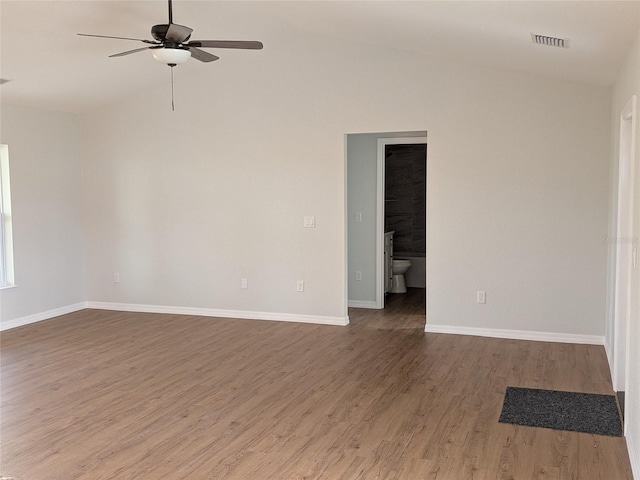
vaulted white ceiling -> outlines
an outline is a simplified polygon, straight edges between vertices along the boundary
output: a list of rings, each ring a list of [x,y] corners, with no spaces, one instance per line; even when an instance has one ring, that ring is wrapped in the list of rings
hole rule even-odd
[[[206,65],[193,59],[180,67],[180,76],[200,74],[207,69],[225,68],[224,59],[246,56],[242,61],[251,62],[251,55],[268,54],[269,50],[304,35],[358,43],[373,49],[391,49],[494,68],[535,74],[598,85],[611,85],[622,62],[638,32],[640,16],[640,0],[624,1],[477,1],[244,1],[174,0],[174,22],[194,28],[193,39],[260,40],[266,45],[262,52],[212,50],[223,60]],[[167,83],[168,69],[154,61],[147,52],[116,58],[107,58],[110,54],[145,46],[131,41],[79,37],[76,32],[150,39],[150,26],[167,21],[167,4],[165,0],[122,1],[110,0],[76,0],[60,1],[0,0],[0,77],[10,81],[0,87],[2,102],[80,113],[119,101],[147,87],[155,87]],[[542,47],[531,42],[530,33],[571,39],[569,49]],[[292,59],[291,68],[296,68],[296,61]]]

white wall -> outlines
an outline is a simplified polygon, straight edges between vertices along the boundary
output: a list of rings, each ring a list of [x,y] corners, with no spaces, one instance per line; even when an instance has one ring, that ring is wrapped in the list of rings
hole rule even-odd
[[[85,298],[84,281],[84,251],[81,200],[81,172],[79,122],[76,116],[48,111],[30,109],[2,104],[0,142],[9,146],[13,225],[15,276],[16,287],[0,290],[0,328],[8,328],[82,307]]]
[[[632,270],[631,285],[631,328],[628,334],[628,383],[626,387],[626,420],[627,426],[626,435],[628,447],[635,478],[640,480],[640,266]],[[612,136],[613,142],[611,197],[611,219],[610,236],[615,238],[616,226],[617,190],[620,113],[633,94],[640,98],[640,33],[627,57],[627,61],[619,73],[613,92],[612,112],[613,120]],[[640,119],[636,117],[634,195],[633,239],[637,243],[640,235]],[[615,246],[612,242],[609,264],[610,273],[608,282],[607,335],[607,347],[610,358],[613,353],[613,325],[612,320],[614,280],[612,275],[616,255],[612,252]]]
[[[470,75],[453,86],[459,93],[449,106],[455,114],[442,133],[428,126],[430,137],[428,172],[428,206],[427,327],[434,331],[498,329],[568,334],[567,341],[585,334],[584,341],[594,341],[604,335],[606,247],[602,240],[607,234],[607,219],[610,94],[608,90],[541,79],[503,75],[495,78]],[[487,291],[487,305],[475,304],[477,290]]]
[[[201,76],[181,79],[176,85],[177,111],[169,111],[169,87],[149,91],[122,104],[83,116],[85,222],[88,250],[88,300],[98,302],[183,306],[343,318],[346,314],[345,261],[344,133],[428,130],[430,139],[428,172],[429,210],[428,322],[433,328],[498,329],[545,332],[599,340],[604,334],[606,248],[601,240],[607,235],[611,89],[518,74],[448,64],[418,56],[300,35],[296,44],[269,44],[251,59],[239,56],[203,67]],[[316,215],[317,229],[303,229],[303,216]],[[487,305],[475,304],[475,290],[487,290]],[[296,293],[295,281],[306,280],[306,292]],[[249,278],[249,290],[240,290],[240,278]],[[121,284],[112,283],[113,272],[120,272]]]
[[[176,112],[171,113],[167,87],[140,96],[123,105],[84,116],[85,202],[89,301],[212,309],[224,311],[317,316],[343,322],[347,315],[343,273],[345,264],[343,210],[344,203],[342,129],[317,127],[316,115],[326,120],[332,112],[330,105],[322,104],[334,86],[313,77],[320,65],[292,69],[290,62],[287,74],[276,71],[286,60],[286,52],[280,52],[275,65],[268,51],[263,54],[202,66],[209,73],[176,83]],[[303,228],[304,216],[315,216],[316,228]],[[296,280],[305,280],[305,292],[296,292]],[[248,278],[249,290],[240,290],[240,278]],[[120,284],[112,283],[113,272],[120,272]]]

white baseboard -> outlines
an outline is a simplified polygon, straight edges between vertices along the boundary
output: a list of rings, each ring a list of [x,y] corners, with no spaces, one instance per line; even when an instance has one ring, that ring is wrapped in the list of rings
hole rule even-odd
[[[0,324],[0,331],[7,330],[53,318],[62,315],[75,312],[87,308],[87,304],[83,302],[54,309],[7,321]]]
[[[113,303],[105,302],[93,302],[91,301],[86,303],[86,308],[147,313],[157,313],[214,317],[277,321],[343,326],[348,325],[348,317],[334,317],[314,315],[280,313],[245,311],[189,307],[180,307],[134,304]]]
[[[430,333],[440,333],[466,335],[510,339],[539,341],[581,344],[604,345],[605,341],[604,336],[572,334],[563,334],[547,332],[495,329],[484,328],[462,327],[443,325],[435,325],[427,323],[425,327],[425,332]]]
[[[605,339],[604,346],[610,374],[612,381],[614,377],[614,372],[613,368],[614,364],[613,357],[613,353],[610,348],[609,342],[606,341],[606,336]]]
[[[609,346],[609,343],[605,341],[604,344],[605,352],[608,363],[610,367],[611,373],[613,376],[613,369],[612,371],[613,364],[613,360],[612,353]]]
[[[376,309],[378,309],[377,305],[375,301],[368,301],[352,300],[348,300],[348,307],[355,308]]]

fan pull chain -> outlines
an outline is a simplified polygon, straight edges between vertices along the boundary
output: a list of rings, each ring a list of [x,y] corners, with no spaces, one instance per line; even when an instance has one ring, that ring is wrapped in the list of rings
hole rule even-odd
[[[171,69],[171,101],[172,111],[175,111],[174,100],[174,82],[173,69],[173,65],[170,65]]]

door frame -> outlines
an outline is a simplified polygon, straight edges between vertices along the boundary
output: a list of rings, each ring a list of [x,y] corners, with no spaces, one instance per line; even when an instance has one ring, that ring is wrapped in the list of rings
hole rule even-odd
[[[376,199],[377,203],[376,208],[376,291],[375,308],[380,309],[384,309],[384,300],[385,296],[384,287],[384,230],[385,208],[385,170],[386,162],[385,151],[387,145],[410,144],[427,144],[427,135],[423,136],[401,137],[386,137],[377,139],[377,188]]]
[[[631,297],[631,281],[632,263],[634,259],[632,242],[633,230],[633,213],[634,163],[636,143],[635,133],[636,111],[637,96],[633,95],[622,110],[620,116],[620,128],[618,162],[618,185],[616,215],[616,236],[614,240],[615,250],[615,269],[614,280],[613,357],[612,376],[614,391],[619,392],[624,392],[629,382],[629,371],[628,367],[630,339],[628,333],[630,329]]]

